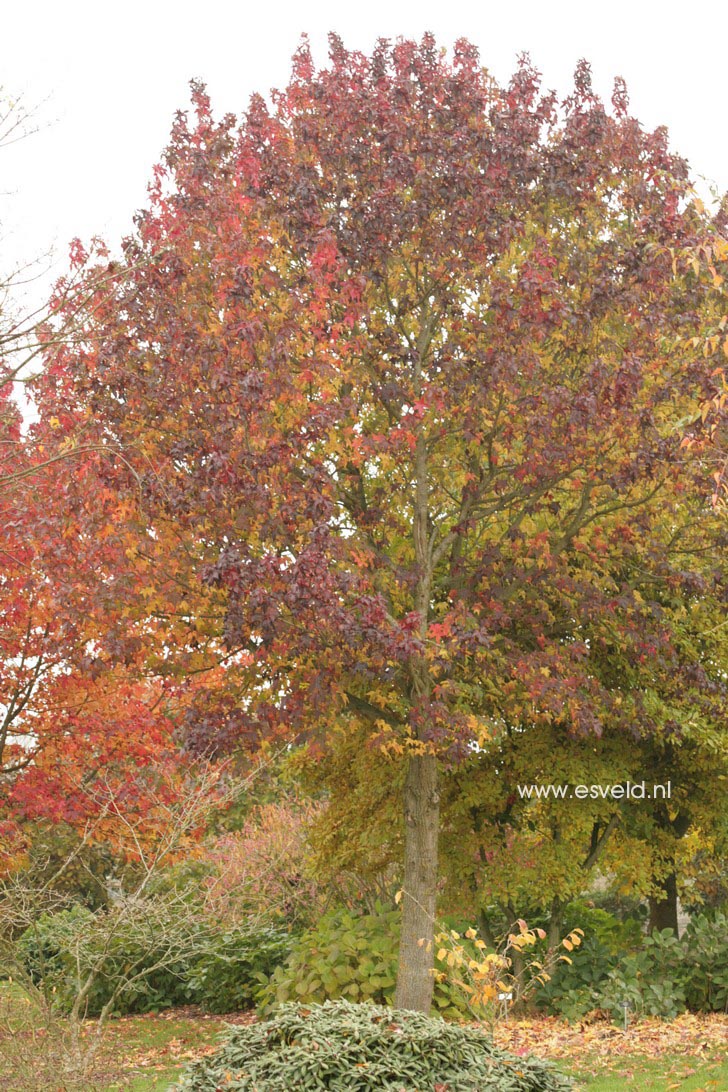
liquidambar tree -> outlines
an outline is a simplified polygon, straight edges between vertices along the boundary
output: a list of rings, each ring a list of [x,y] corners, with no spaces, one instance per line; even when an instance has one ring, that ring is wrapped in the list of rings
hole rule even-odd
[[[582,620],[602,618],[590,639],[629,646],[638,608],[630,578],[613,561],[658,517],[662,498],[692,485],[694,454],[679,441],[715,382],[702,355],[671,347],[697,319],[699,285],[674,288],[670,248],[700,245],[711,226],[691,202],[686,165],[668,151],[665,132],[645,133],[631,115],[619,81],[609,111],[592,92],[588,65],[578,65],[573,94],[563,103],[540,91],[538,75],[526,60],[503,89],[482,69],[475,48],[461,40],[450,62],[427,35],[420,44],[380,42],[370,57],[348,51],[332,36],[329,68],[316,72],[305,43],[296,55],[290,84],[267,105],[256,96],[240,125],[230,116],[216,123],[203,88],[193,87],[193,118],[181,115],[113,287],[96,291],[86,347],[52,353],[39,397],[45,414],[126,452],[113,475],[113,487],[141,500],[136,529],[149,583],[203,581],[223,595],[224,612],[192,619],[200,632],[227,642],[231,681],[188,714],[190,736],[202,745],[283,735],[325,748],[327,729],[367,731],[368,742],[404,765],[403,925],[396,1004],[427,1011],[431,997],[432,936],[438,883],[439,769],[506,724],[553,722],[566,734],[599,733],[605,717],[635,731],[635,709],[590,670]],[[159,543],[179,543],[166,559]]]

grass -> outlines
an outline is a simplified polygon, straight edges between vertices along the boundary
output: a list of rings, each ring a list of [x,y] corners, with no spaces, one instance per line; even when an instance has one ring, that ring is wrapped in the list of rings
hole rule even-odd
[[[196,1007],[160,1013],[109,1019],[100,1052],[94,1063],[93,1072],[79,1086],[79,1092],[118,1092],[129,1089],[134,1092],[167,1089],[189,1061],[213,1049],[226,1022],[246,1020],[246,1016],[217,1017],[204,1014]],[[64,1049],[68,1047],[67,1022],[61,1017],[47,1017],[40,1006],[33,1005],[25,993],[16,986],[0,982],[0,1088],[5,1092],[61,1092],[64,1083],[57,1077]],[[95,1021],[87,1021],[82,1028],[82,1044],[88,1041],[95,1031]]]
[[[560,1066],[563,1070],[576,1078],[587,1092],[667,1092],[672,1089],[681,1092],[722,1092],[728,1088],[728,1063],[723,1056],[715,1054],[701,1061],[670,1054],[659,1059],[647,1059],[642,1055],[621,1056],[618,1062],[607,1069],[603,1068],[603,1060],[598,1056],[584,1056],[576,1064]]]

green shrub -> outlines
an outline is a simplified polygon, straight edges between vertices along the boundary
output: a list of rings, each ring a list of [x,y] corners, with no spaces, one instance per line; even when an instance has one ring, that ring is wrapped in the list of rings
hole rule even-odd
[[[261,996],[264,1007],[293,1000],[316,1002],[343,997],[351,1001],[373,1000],[382,1004],[390,1001],[394,992],[399,930],[399,911],[378,907],[374,914],[359,913],[343,908],[337,908],[323,915],[316,926],[303,934],[295,945],[287,962],[276,970]]]
[[[616,1015],[621,1011],[621,1002],[625,1000],[637,1014],[671,1018],[687,1009],[695,1012],[728,1011],[728,919],[721,911],[711,915],[696,917],[690,923],[681,939],[677,940],[673,932],[667,929],[645,938],[642,950],[625,958],[612,973],[602,992],[599,1003]]]
[[[548,983],[537,992],[536,1001],[538,1006],[575,1020],[594,1008],[606,1009],[616,1019],[622,1020],[625,1001],[633,1014],[671,1019],[687,1009],[695,1012],[728,1011],[728,917],[718,910],[710,915],[693,918],[680,941],[669,928],[644,937],[638,950],[619,951],[616,940],[628,938],[605,921],[606,928],[595,928],[591,936],[587,933],[583,946],[571,953],[572,966],[559,966]]]
[[[537,1007],[572,1020],[579,1019],[600,1004],[601,990],[626,953],[639,947],[644,941],[641,923],[633,918],[622,920],[614,914],[579,900],[574,900],[564,908],[562,935],[576,927],[584,931],[583,944],[569,953],[570,963],[558,961],[551,973],[551,979],[535,992],[534,1001]]]
[[[276,970],[290,955],[293,939],[287,931],[273,926],[265,926],[254,929],[234,929],[209,936],[202,945],[200,952],[192,962],[186,979],[192,1000],[210,1013],[225,1013],[253,1007],[262,988]]]
[[[107,877],[111,874],[124,874],[128,867],[115,858],[108,846],[96,843],[84,843],[76,829],[63,822],[40,822],[29,825],[31,836],[26,872],[32,874],[35,883],[70,903],[78,903],[94,911],[108,905]]]
[[[59,913],[43,915],[33,927],[25,931],[18,943],[18,953],[32,979],[54,993],[61,1010],[70,1011],[81,983],[94,965],[99,964],[84,1007],[88,1015],[98,1015],[122,982],[112,1010],[118,1014],[142,1013],[194,1002],[210,1012],[221,1013],[252,1007],[262,984],[289,955],[292,940],[287,932],[270,926],[229,930],[223,933],[211,932],[201,923],[191,928],[189,922],[180,923],[179,959],[168,953],[174,952],[175,940],[169,932],[162,943],[136,932],[133,927],[110,933],[100,925],[100,918],[79,905]]]
[[[694,1012],[728,1011],[728,916],[723,911],[716,911],[710,914],[694,917],[689,923],[681,940],[685,952],[683,965],[684,983],[687,1007]]]
[[[351,911],[345,908],[336,908],[323,915],[316,926],[303,934],[295,944],[287,963],[278,968],[260,992],[261,1010],[269,1013],[276,1005],[291,1001],[311,1003],[342,998],[352,1002],[369,1001],[380,1004],[391,1004],[394,996],[400,929],[400,911],[377,903],[373,913]],[[461,989],[452,983],[446,963],[436,962],[437,973],[433,1002],[435,1009],[444,1016],[460,1018],[470,1015],[467,999]]]
[[[640,918],[631,914],[623,917],[583,900],[573,900],[564,909],[563,916],[564,922],[562,936],[577,926],[583,930],[586,940],[593,939],[615,955],[623,955],[625,952],[638,949],[644,940],[643,922]]]
[[[187,965],[185,960],[166,958],[166,948],[151,944],[121,929],[117,935],[99,928],[100,917],[77,904],[70,909],[41,916],[35,924],[24,932],[18,942],[18,953],[33,981],[53,993],[61,1010],[70,1012],[81,985],[93,968],[97,967],[83,1010],[90,1016],[98,1015],[120,983],[142,973],[138,979],[121,990],[113,1005],[116,1014],[141,1013],[188,1003],[192,1000],[186,981]],[[163,966],[154,966],[161,961]]]
[[[571,1020],[579,1019],[597,1006],[600,990],[617,964],[617,957],[604,942],[592,933],[587,933],[581,946],[568,953],[571,963],[558,962],[552,971],[550,980],[536,990],[534,996],[534,1003],[539,1008]]]
[[[480,1028],[454,1025],[421,1014],[340,1000],[319,1005],[284,1004],[271,1019],[251,1026],[231,1028],[216,1054],[192,1065],[177,1086],[178,1092],[214,1092],[223,1087],[230,1092],[388,1092],[434,1092],[444,1087],[449,1092],[566,1092],[573,1087],[570,1079],[559,1074],[545,1061],[515,1057],[495,1048],[486,1033]]]
[[[684,947],[671,930],[667,929],[645,937],[643,947],[640,951],[627,955],[610,974],[598,997],[598,1006],[611,1012],[615,1019],[622,1018],[624,1001],[637,1016],[655,1016],[670,1020],[686,1009],[682,963],[684,956]]]
[[[86,907],[77,904],[70,908],[53,914],[45,913],[29,928],[22,933],[18,941],[17,954],[30,978],[37,985],[44,983],[51,988],[62,989],[66,978],[73,970],[70,950],[79,931],[89,928],[95,919],[94,913]]]

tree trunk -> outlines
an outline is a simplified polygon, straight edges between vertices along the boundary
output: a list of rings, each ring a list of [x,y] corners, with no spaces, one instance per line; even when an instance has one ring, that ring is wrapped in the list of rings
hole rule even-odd
[[[669,873],[662,882],[663,891],[660,897],[653,896],[649,897],[649,929],[650,933],[668,928],[673,930],[676,936],[679,936],[678,917],[678,898],[676,873]]]
[[[427,754],[410,756],[405,788],[405,852],[402,903],[402,922],[395,1002],[397,1008],[430,1013],[434,984],[434,929],[436,902],[439,814],[438,771],[436,756]]]
[[[404,793],[405,847],[401,935],[395,1001],[396,1008],[429,1013],[434,989],[434,932],[438,870],[439,803],[437,756],[433,753],[416,753],[409,756]],[[419,635],[424,649],[427,641],[432,596],[433,562],[430,528],[427,436],[421,423],[418,428],[414,454],[413,539],[417,576],[413,605],[419,617]],[[427,751],[432,748],[428,731],[432,691],[429,662],[421,652],[410,659],[411,701],[424,720],[415,738]],[[421,325],[413,358],[413,386],[415,397],[420,398],[424,389],[423,368],[431,340],[435,322],[426,301],[422,306]]]

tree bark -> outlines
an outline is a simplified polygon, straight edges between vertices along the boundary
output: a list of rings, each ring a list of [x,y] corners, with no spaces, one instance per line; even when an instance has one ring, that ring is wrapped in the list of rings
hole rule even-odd
[[[395,1003],[397,1008],[429,1013],[431,1007],[434,984],[434,927],[436,904],[439,815],[438,770],[436,757],[430,754],[410,756],[405,787],[405,815],[404,878],[402,900],[402,921]]]
[[[649,929],[650,933],[668,928],[673,930],[676,936],[679,936],[678,917],[678,898],[676,874],[674,872],[667,875],[662,882],[663,891],[660,896],[650,896],[649,901]]]
[[[395,1002],[397,1008],[429,1013],[434,989],[434,933],[438,869],[439,802],[437,758],[433,751],[429,729],[432,682],[427,658],[420,652],[410,660],[411,700],[423,720],[414,739],[422,748],[409,756],[404,795],[405,847],[401,932]],[[426,645],[430,616],[433,573],[432,542],[430,534],[428,460],[427,438],[421,422],[418,427],[414,453],[413,540],[417,577],[413,603],[419,617],[419,635],[423,649]],[[421,398],[424,384],[423,365],[428,353],[434,322],[428,303],[424,303],[421,325],[413,358],[413,389],[416,399]]]

